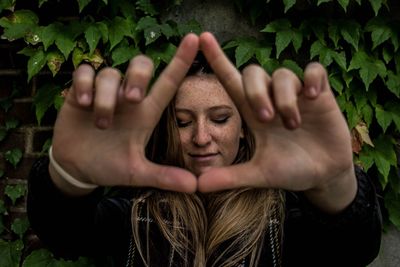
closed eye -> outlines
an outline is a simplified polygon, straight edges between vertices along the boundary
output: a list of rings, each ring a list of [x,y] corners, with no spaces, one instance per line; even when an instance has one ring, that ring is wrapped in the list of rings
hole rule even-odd
[[[229,120],[230,116],[226,116],[228,117],[217,118],[219,119],[213,119],[212,121],[215,123],[219,124],[223,124],[227,122]]]
[[[177,121],[177,125],[179,128],[183,128],[189,126],[191,123],[191,121],[183,121],[178,119]]]

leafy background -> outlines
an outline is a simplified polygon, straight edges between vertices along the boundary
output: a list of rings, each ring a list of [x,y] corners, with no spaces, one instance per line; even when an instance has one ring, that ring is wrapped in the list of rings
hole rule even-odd
[[[400,182],[398,170],[398,155],[400,120],[400,55],[399,51],[400,15],[400,4],[395,0],[260,0],[254,1],[236,0],[234,4],[236,9],[259,33],[259,37],[237,36],[223,43],[224,49],[239,68],[249,63],[258,63],[270,72],[280,66],[290,68],[302,78],[304,66],[311,61],[319,61],[327,68],[331,85],[352,132],[354,160],[376,179],[383,206],[385,223],[400,228]],[[18,53],[26,66],[26,85],[30,84],[42,72],[50,72],[54,78],[40,84],[34,96],[33,106],[38,126],[46,114],[58,109],[62,105],[64,89],[70,86],[70,74],[67,79],[63,72],[69,73],[82,62],[90,63],[96,70],[105,66],[118,67],[123,73],[130,58],[142,52],[152,58],[156,67],[155,75],[169,62],[182,36],[189,32],[200,33],[204,27],[198,21],[190,20],[183,23],[166,18],[165,14],[182,5],[184,0],[171,0],[156,4],[150,0],[78,0],[74,1],[58,0],[23,1],[19,0],[0,0],[0,31],[2,39],[22,47]],[[26,217],[10,218],[10,208],[19,200],[24,199],[26,192],[26,184],[7,184],[4,190],[4,196],[0,203],[0,266],[90,266],[94,264],[88,259],[82,258],[75,262],[56,259],[46,249],[32,249],[26,245],[30,236],[29,223]],[[2,154],[8,165],[17,170],[23,157],[23,151],[15,146]],[[19,119],[8,115],[0,127],[0,142],[19,127]],[[7,113],[18,95],[17,89],[0,99],[0,107]],[[7,179],[6,169],[0,169],[0,179]],[[45,142],[42,151],[46,152],[51,142],[51,138]]]

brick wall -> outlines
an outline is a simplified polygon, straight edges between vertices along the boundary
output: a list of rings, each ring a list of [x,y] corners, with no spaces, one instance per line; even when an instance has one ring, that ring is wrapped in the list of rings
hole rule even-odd
[[[0,43],[0,100],[3,104],[7,102],[11,106],[6,110],[0,106],[0,127],[4,127],[6,121],[12,118],[18,120],[19,123],[17,127],[7,132],[5,137],[0,143],[0,168],[4,173],[0,180],[0,200],[3,200],[8,211],[3,217],[3,221],[5,228],[0,238],[7,240],[14,240],[18,238],[11,230],[11,224],[17,218],[22,218],[26,217],[26,201],[25,197],[19,198],[14,205],[4,191],[7,185],[12,185],[21,184],[26,187],[30,169],[34,161],[45,154],[42,150],[44,143],[52,137],[52,126],[55,120],[56,115],[56,111],[52,110],[46,113],[39,126],[37,122],[33,105],[35,92],[40,85],[52,78],[51,73],[46,71],[39,74],[28,83],[26,69],[27,57],[16,54],[22,47],[21,43],[11,43],[1,40]],[[6,161],[4,154],[8,151],[15,148],[20,149],[23,153],[22,159],[16,167]],[[25,254],[40,245],[36,236],[29,232],[25,236]],[[64,76],[70,78],[72,72],[66,72]]]

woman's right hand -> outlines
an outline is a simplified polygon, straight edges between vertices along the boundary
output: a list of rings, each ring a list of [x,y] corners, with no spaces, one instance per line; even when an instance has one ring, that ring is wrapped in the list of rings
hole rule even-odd
[[[174,167],[155,164],[145,157],[145,147],[164,110],[175,94],[190,67],[199,47],[199,38],[193,34],[189,34],[182,41],[173,59],[156,81],[147,95],[146,90],[153,73],[153,65],[150,59],[141,55],[132,59],[125,75],[125,79],[121,82],[121,74],[116,69],[110,68],[102,69],[96,76],[93,69],[88,65],[82,65],[74,71],[72,87],[59,114],[54,128],[53,143],[53,156],[63,169],[79,181],[104,186],[124,186],[155,187],[167,190],[186,192],[195,192],[197,183],[195,176],[188,171]],[[73,194],[70,189],[63,188],[66,182],[60,182],[60,178],[56,172],[50,168],[50,173],[57,186]]]

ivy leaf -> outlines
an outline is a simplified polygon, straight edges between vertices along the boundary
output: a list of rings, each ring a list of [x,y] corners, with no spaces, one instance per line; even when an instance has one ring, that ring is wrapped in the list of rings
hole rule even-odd
[[[17,240],[13,242],[0,239],[0,266],[14,267],[18,267],[22,253],[22,250],[24,246],[22,240]]]
[[[111,50],[118,44],[123,40],[124,36],[131,36],[131,28],[130,30],[131,25],[128,24],[126,19],[116,16],[112,21],[109,26],[109,31],[108,29],[110,45],[110,50]]]
[[[362,107],[360,111],[362,115],[364,120],[369,128],[370,124],[371,125],[373,117],[373,110],[371,106],[370,105],[366,105]]]
[[[61,259],[56,259],[49,250],[43,249],[37,249],[39,250],[34,250],[31,254],[27,256],[22,265],[22,267],[44,267],[42,266],[49,267],[79,267],[77,266],[86,267],[95,267],[94,263],[87,258],[80,257],[77,261],[73,261]]]
[[[68,59],[69,54],[72,52],[76,44],[76,43],[74,40],[73,33],[69,31],[68,30],[65,26],[64,28],[64,32],[58,34],[56,38],[55,43],[58,48],[62,53],[63,54],[65,59]]]
[[[292,6],[293,8],[293,6],[296,2],[296,0],[283,0],[284,5],[285,7],[284,12],[286,13]]]
[[[313,19],[308,19],[303,21],[300,27],[300,31],[303,33],[303,37],[309,38],[310,33],[312,32],[322,44],[326,45],[325,38],[325,34],[327,26],[326,21],[325,19],[317,18],[311,18]]]
[[[5,122],[5,127],[7,131],[12,130],[10,129],[15,129],[18,125],[19,124],[19,120],[15,118],[7,118]]]
[[[293,28],[289,20],[285,19],[279,19],[267,24],[265,28],[260,32],[276,33],[276,38],[275,43],[277,51],[276,54],[277,59],[282,52],[291,42],[294,46],[296,53],[301,46],[303,39],[302,33],[298,30]]]
[[[337,93],[342,94],[343,90],[344,87],[339,75],[335,74],[330,74],[328,78],[329,78],[329,82],[332,87]]]
[[[16,3],[16,0],[4,0],[0,1],[0,12],[1,12],[6,9],[12,11],[14,10],[14,7]]]
[[[46,26],[42,27],[39,35],[44,47],[44,50],[47,50],[49,46],[53,44],[55,41],[59,32],[60,32],[62,25],[61,23],[53,23]]]
[[[395,123],[397,130],[400,130],[400,107],[396,101],[392,101],[385,104],[385,110],[390,113],[394,123]]]
[[[135,47],[134,47],[127,42],[121,42],[113,51],[112,53],[113,67],[124,63],[130,60],[135,56],[140,53],[139,49]]]
[[[379,17],[378,17],[371,19],[367,24],[365,28],[366,32],[371,32],[371,36],[373,44],[372,50],[373,49],[374,49],[379,45],[383,43],[389,39],[392,35],[396,35],[396,33],[392,31],[391,27],[388,25],[388,21],[383,19]]]
[[[29,10],[17,10],[8,17],[4,17],[0,19],[0,24],[4,29],[2,37],[12,41],[23,37],[34,28],[36,28],[39,21],[37,15],[33,12]]]
[[[138,0],[136,3],[138,9],[142,11],[146,14],[153,16],[158,14],[158,13],[154,6],[151,2],[151,0]]]
[[[7,161],[12,164],[15,169],[16,167],[21,160],[23,155],[22,151],[18,148],[13,148],[13,149],[6,151],[4,155],[5,155],[6,162]]]
[[[390,64],[389,63],[393,58],[393,53],[389,50],[387,46],[384,46],[382,50],[382,56],[386,64]]]
[[[53,77],[57,74],[61,67],[61,66],[65,61],[65,59],[63,55],[60,51],[56,50],[48,53],[46,57],[47,61],[47,65],[53,75]]]
[[[81,48],[77,47],[75,47],[72,53],[72,60],[75,70],[83,60],[84,56],[83,50]]]
[[[315,41],[311,47],[310,52],[310,59],[314,58],[317,55],[319,55],[319,61],[326,67],[328,67],[334,60],[343,70],[347,70],[346,63],[346,57],[344,52],[339,53],[329,48],[322,43],[318,40],[316,41]]]
[[[108,29],[107,25],[103,22],[96,22],[96,25],[101,34],[102,42],[105,43],[108,41]]]
[[[377,105],[375,108],[375,112],[377,121],[383,130],[383,133],[385,133],[387,128],[391,124],[392,120],[392,116],[390,112],[386,112],[380,105]]]
[[[400,226],[400,194],[395,192],[394,190],[390,190],[389,192],[385,193],[384,199],[385,205],[388,210],[389,214],[389,218],[390,222],[394,224],[399,230]]]
[[[369,0],[370,3],[375,13],[375,16],[377,16],[382,5],[384,0]]]
[[[87,43],[88,43],[90,50],[90,52],[88,53],[92,54],[98,43],[102,35],[100,31],[96,26],[97,25],[91,25],[86,29],[85,34],[85,38]]]
[[[337,23],[333,23],[335,24],[330,24],[328,27],[328,34],[329,38],[333,41],[335,47],[338,47],[338,43],[340,39],[340,31],[339,27]]]
[[[318,0],[317,5],[318,6],[323,3],[331,2],[333,0]]]
[[[354,47],[357,52],[358,49],[359,41],[361,33],[361,26],[358,22],[351,20],[342,20],[339,22],[339,26],[340,32],[343,38],[350,44]]]
[[[28,61],[27,65],[28,77],[28,82],[30,81],[32,77],[36,75],[45,65],[47,60],[46,55],[42,49],[43,48],[39,48],[30,58]]]
[[[399,98],[400,98],[400,75],[396,75],[395,73],[390,70],[388,71],[388,75],[386,83],[388,89]]]
[[[25,195],[26,191],[26,186],[22,184],[18,184],[16,185],[7,185],[4,192],[11,200],[13,205],[15,205],[16,200]]]
[[[235,54],[236,66],[238,68],[251,59],[255,53],[259,46],[257,42],[253,39],[248,39],[250,38],[244,39],[238,39],[237,42],[237,46],[235,50]]]
[[[368,91],[370,85],[375,78],[379,75],[383,79],[385,79],[387,72],[385,64],[380,60],[372,57],[367,54],[363,51],[357,51],[353,56],[349,66],[349,71],[353,69],[359,69],[360,76],[365,86],[367,91]]]
[[[202,32],[202,28],[200,23],[195,20],[191,20],[185,23],[179,24],[177,26],[178,33],[181,37],[189,33],[192,33],[199,34]]]
[[[303,79],[303,70],[296,62],[292,60],[287,59],[282,62],[282,66],[287,68],[293,71],[296,75],[302,79]]]
[[[42,119],[47,110],[54,104],[55,100],[60,93],[60,87],[52,84],[47,83],[38,89],[36,95],[35,95],[33,100],[33,104],[35,108],[36,118],[39,125],[40,125]]]
[[[160,29],[163,35],[168,39],[171,37],[176,35],[176,32],[169,24],[165,23],[161,25],[160,24]]]
[[[20,218],[16,218],[13,222],[11,226],[12,231],[17,234],[20,238],[21,240],[22,238],[29,227],[29,222],[27,218],[26,217],[22,219]]]
[[[39,8],[45,3],[49,1],[47,0],[39,0]]]
[[[349,3],[349,0],[338,0],[339,4],[341,5],[345,12],[347,12],[347,7]]]
[[[90,0],[77,0],[77,1],[79,5],[79,13],[81,13],[84,8],[85,7],[92,1]]]
[[[146,54],[153,60],[154,64],[154,69],[156,70],[161,62],[167,63],[168,64],[174,55],[176,51],[176,46],[170,43],[166,43],[162,45],[156,48],[157,47],[150,47],[146,50]]]
[[[96,48],[92,55],[86,54],[83,55],[83,60],[84,60],[90,63],[94,68],[96,70],[103,64],[104,60],[104,59],[99,50],[97,49]]]
[[[261,66],[265,65],[270,58],[271,53],[272,51],[272,47],[268,47],[266,46],[267,47],[262,47],[257,49],[255,53],[256,58],[259,63]]]

